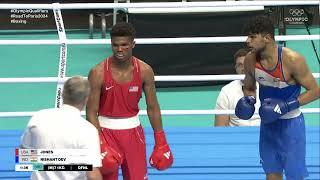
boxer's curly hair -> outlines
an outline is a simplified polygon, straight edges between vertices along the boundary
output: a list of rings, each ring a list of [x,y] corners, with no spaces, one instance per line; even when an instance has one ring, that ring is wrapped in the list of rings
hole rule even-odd
[[[124,22],[120,22],[116,24],[112,27],[112,29],[110,33],[111,38],[116,37],[122,36],[125,37],[131,37],[129,38],[134,39],[135,37],[135,33],[136,35],[135,29],[131,23]]]
[[[244,28],[244,32],[246,35],[253,34],[270,34],[273,39],[274,39],[274,34],[275,36],[274,29],[274,25],[270,18],[264,15],[262,16],[257,16],[253,18],[246,24]]]

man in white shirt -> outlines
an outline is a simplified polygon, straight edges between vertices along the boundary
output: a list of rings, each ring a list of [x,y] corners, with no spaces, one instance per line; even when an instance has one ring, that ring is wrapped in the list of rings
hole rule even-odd
[[[216,102],[216,106],[215,109],[220,110],[234,110],[239,99],[243,97],[244,95],[242,90],[242,86],[243,86],[242,80],[235,80],[222,87]],[[259,115],[255,114],[248,120],[244,120],[240,119],[235,115],[215,115],[215,126],[259,126],[261,121]],[[244,74],[244,62],[245,56],[249,51],[245,49],[239,49],[234,55],[235,69],[238,75],[239,74]],[[257,110],[260,106],[259,98],[257,98],[256,108]],[[257,82],[257,89],[259,88]],[[257,97],[259,96],[257,91]]]
[[[31,178],[33,180],[75,180],[88,179],[101,180],[102,177],[98,168],[102,166],[101,162],[100,143],[98,133],[96,128],[89,122],[85,119],[81,117],[80,111],[84,108],[87,102],[90,91],[90,86],[89,81],[80,76],[74,76],[65,82],[62,96],[64,103],[61,108],[54,108],[41,110],[35,113],[30,120],[22,137],[21,147],[28,149],[87,149],[90,155],[88,159],[88,163],[93,165],[92,171],[33,171]]]

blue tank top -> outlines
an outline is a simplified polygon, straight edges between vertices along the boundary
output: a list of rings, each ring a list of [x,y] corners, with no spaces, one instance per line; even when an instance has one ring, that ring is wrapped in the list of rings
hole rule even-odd
[[[296,84],[292,85],[287,82],[284,76],[284,74],[282,66],[282,47],[278,46],[278,58],[277,65],[272,70],[268,70],[264,68],[260,62],[260,57],[257,57],[257,61],[255,65],[255,77],[256,81],[260,84],[259,89],[259,98],[262,103],[264,99],[268,98],[272,98],[281,99],[285,101],[287,101],[291,99],[296,98],[300,95],[301,90],[301,86],[300,84]],[[295,117],[300,114],[300,110],[299,109],[295,110],[292,111],[296,111],[296,113],[292,112],[287,113],[284,117],[285,118],[290,118]]]

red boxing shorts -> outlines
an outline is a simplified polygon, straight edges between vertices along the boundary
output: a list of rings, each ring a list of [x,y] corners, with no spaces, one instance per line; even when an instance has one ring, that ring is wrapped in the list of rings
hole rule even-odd
[[[124,160],[121,166],[123,178],[127,180],[148,180],[147,173],[146,148],[145,137],[143,129],[139,122],[138,126],[128,129],[110,129],[110,127],[119,127],[118,125],[114,125],[114,121],[118,121],[115,123],[122,123],[127,124],[123,126],[128,127],[128,121],[130,121],[129,124],[132,124],[132,118],[117,119],[111,119],[104,117],[99,117],[100,123],[102,126],[102,132],[104,135],[109,146],[110,146],[115,150],[120,153]],[[117,171],[107,176],[103,175],[103,180],[118,180],[118,171]],[[107,124],[112,126],[106,127],[102,125],[101,121],[108,121]],[[139,121],[138,116],[134,117]]]

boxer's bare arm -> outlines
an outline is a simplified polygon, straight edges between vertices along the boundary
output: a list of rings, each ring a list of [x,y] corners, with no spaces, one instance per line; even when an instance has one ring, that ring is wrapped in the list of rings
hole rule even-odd
[[[320,96],[320,88],[317,83],[315,78],[313,76],[303,56],[291,50],[289,50],[289,54],[288,59],[287,66],[292,75],[293,79],[299,84],[307,90],[305,91],[299,95],[298,100],[300,105],[304,105],[309,103],[319,98]]]
[[[101,88],[103,84],[103,63],[100,63],[92,69],[91,70],[88,76],[88,79],[90,83],[91,89],[91,93],[90,93],[86,108],[86,115],[88,120],[97,128],[100,133],[101,129],[98,119],[99,101],[100,103]]]
[[[243,90],[244,96],[254,96],[255,98],[256,82],[254,75],[255,65],[256,60],[255,59],[255,55],[251,53],[248,53],[245,58],[244,65],[245,77],[243,81]]]
[[[147,64],[142,62],[141,65],[142,76],[143,84],[143,89],[146,97],[147,111],[148,116],[152,127],[156,132],[161,130],[163,129],[159,103],[158,102],[156,94],[155,82],[154,77],[154,73],[151,67]]]

